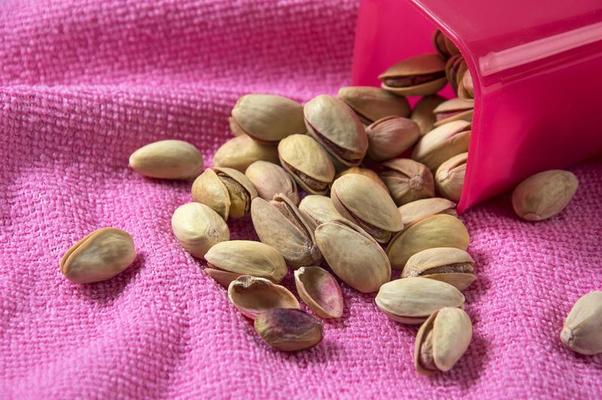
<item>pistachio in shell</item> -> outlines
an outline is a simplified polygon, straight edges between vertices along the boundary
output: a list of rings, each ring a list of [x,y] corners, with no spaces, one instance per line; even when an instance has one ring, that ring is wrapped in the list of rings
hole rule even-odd
[[[469,70],[467,69],[458,84],[458,97],[466,99],[474,99],[474,85],[473,81],[472,76]]]
[[[453,121],[440,126],[434,129],[422,137],[414,149],[412,156],[413,159],[426,165],[431,171],[435,171],[442,163],[454,156],[468,151],[471,133],[470,128],[471,123],[466,121]]]
[[[444,87],[447,82],[445,72],[445,63],[441,56],[437,54],[428,54],[412,57],[404,60],[392,66],[378,77],[382,82],[382,88],[397,94],[406,96],[410,95],[423,96],[435,94]]]
[[[384,161],[398,156],[408,150],[417,142],[420,137],[420,129],[416,123],[410,119],[401,117],[385,117],[366,127],[366,132],[369,140],[368,157],[375,161]]]
[[[299,197],[295,180],[283,168],[276,164],[264,161],[256,161],[246,169],[245,174],[256,190],[259,197],[269,201],[273,199],[274,195],[281,193],[291,200],[295,204],[299,204]]]
[[[341,88],[338,93],[338,97],[346,103],[358,116],[363,123],[368,125],[378,120],[388,116],[407,117],[410,113],[410,105],[405,97],[395,95],[383,89],[369,86],[353,86]]]
[[[301,299],[314,313],[323,318],[339,318],[343,315],[344,303],[342,292],[336,278],[326,270],[318,266],[300,267],[295,271],[294,275],[297,291]]]
[[[229,230],[227,225],[221,216],[207,205],[195,202],[191,202],[180,206],[176,209],[172,217],[171,222],[172,230],[175,236],[185,250],[195,257],[202,258],[209,249],[217,243],[229,240],[230,236]]]
[[[447,214],[455,216],[457,215],[455,208],[457,204],[445,198],[434,197],[432,198],[422,199],[407,203],[399,207],[399,211],[401,214],[403,223],[406,228],[419,221],[428,217],[438,214]]]
[[[466,165],[468,153],[461,153],[451,158],[442,164],[436,171],[435,178],[437,190],[440,195],[452,201],[457,202],[460,200],[464,184],[464,180],[466,171]]]
[[[474,260],[465,250],[449,247],[427,249],[419,252],[410,257],[404,267],[401,274],[401,278],[414,277],[423,277],[442,281],[450,284],[462,291],[472,284],[476,279],[474,271]]]
[[[213,163],[214,167],[223,167],[235,169],[244,173],[248,166],[254,162],[260,160],[274,163],[278,163],[278,153],[275,146],[260,143],[254,140],[247,135],[242,134],[229,140],[220,146],[213,156]]]
[[[429,95],[421,98],[416,104],[410,118],[419,126],[421,137],[432,130],[436,119],[433,110],[447,99],[437,95]]]
[[[436,30],[433,37],[433,44],[435,48],[442,57],[446,59],[454,55],[460,54],[459,50],[453,42],[444,34],[440,30]]]
[[[602,353],[602,291],[593,291],[579,298],[566,318],[560,337],[563,344],[575,352],[585,355],[592,355]]]
[[[179,140],[161,140],[146,145],[133,152],[129,158],[129,166],[135,171],[143,176],[160,179],[180,179],[184,180],[194,178],[202,172],[204,165],[203,157],[199,150],[193,145],[187,142]]]
[[[474,100],[470,99],[457,98],[453,98],[442,103],[433,110],[436,120],[433,127],[437,127],[452,121],[472,121],[474,110]]]
[[[446,61],[445,68],[445,75],[453,90],[457,95],[458,91],[458,77],[462,77],[462,75],[467,68],[464,60],[461,55],[457,54],[452,56]]]
[[[305,214],[308,217],[313,220],[316,226],[320,225],[320,224],[343,218],[336,209],[330,197],[319,195],[308,195],[302,199],[299,205],[299,210]]]
[[[435,193],[435,185],[432,173],[426,166],[416,161],[409,159],[400,159],[402,158],[388,161],[382,164],[383,170],[380,174],[380,176],[387,187],[393,199],[398,206],[417,200],[425,198],[433,197]]]
[[[277,350],[288,352],[304,350],[315,346],[320,343],[323,337],[323,329],[320,321],[303,311],[289,308],[274,308],[261,313],[255,318],[254,325],[255,330],[268,345]]]
[[[246,275],[244,275],[231,282],[228,288],[228,298],[233,305],[246,317],[250,319],[255,319],[258,315],[271,309],[280,308],[299,309],[300,305],[294,295],[286,288],[267,279]]]
[[[350,167],[340,172],[336,175],[335,180],[341,176],[351,174],[357,174],[365,176],[373,180],[380,185],[385,189],[388,190],[388,189],[384,183],[378,175],[374,170],[366,168],[358,167]]]

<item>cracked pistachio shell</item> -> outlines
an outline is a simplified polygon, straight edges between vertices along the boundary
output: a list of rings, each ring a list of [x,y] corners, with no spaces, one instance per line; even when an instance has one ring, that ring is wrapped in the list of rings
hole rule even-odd
[[[336,179],[344,175],[353,174],[357,174],[365,176],[373,180],[380,185],[385,189],[388,190],[385,184],[380,178],[377,173],[370,169],[359,167],[350,167],[340,172],[335,178]]]
[[[212,268],[205,268],[205,272],[219,284],[226,289],[228,289],[228,287],[231,282],[244,274],[235,273],[221,270]]]
[[[275,144],[283,138],[292,134],[302,134],[306,132],[303,116],[303,106],[299,103],[291,99],[282,96],[266,94],[248,94],[239,98],[232,111],[231,124],[235,125],[233,131],[243,132],[252,138],[260,142],[268,144]]]
[[[593,291],[581,297],[577,302],[576,302],[566,318],[560,337],[565,346],[578,353],[586,355],[592,355],[602,353],[602,291]]]
[[[426,249],[419,252],[410,257],[402,271],[401,278],[414,277],[423,277],[437,280],[445,282],[454,286],[459,290],[463,290],[472,284],[476,278],[474,271],[474,261],[470,255],[465,251],[460,249],[448,247]]]
[[[323,268],[316,266],[298,268],[294,273],[295,282],[298,294],[302,300],[314,313],[323,318],[340,318],[343,314],[344,306],[344,302],[341,289],[335,277]]]
[[[335,174],[335,168],[328,154],[315,139],[307,135],[292,135],[280,141],[278,148],[278,153],[282,167],[289,173],[304,190],[311,194],[324,194],[327,192]]]
[[[470,139],[470,122],[464,121],[453,121],[438,127],[423,136],[414,149],[412,156],[413,159],[424,164],[430,169],[434,171],[444,162],[454,156],[468,151]]]
[[[274,195],[281,193],[288,197],[295,204],[299,204],[299,196],[297,190],[297,186],[294,179],[280,166],[266,161],[256,161],[246,169],[245,174],[257,191],[259,197],[269,201],[273,199]]]
[[[426,320],[432,313],[444,307],[463,307],[465,298],[461,292],[453,286],[441,281],[419,277],[412,277],[394,280],[386,283],[381,286],[375,300],[377,307],[392,320],[407,324],[419,324]]]
[[[284,259],[278,251],[269,245],[260,242],[243,240],[232,240],[218,243],[211,247],[205,256],[209,268],[233,273],[243,275],[248,275],[266,278],[278,283],[283,279],[287,272],[287,267]]]
[[[436,186],[439,193],[444,197],[455,202],[459,201],[461,196],[464,184],[464,180],[466,171],[466,165],[468,153],[461,153],[444,162],[437,170],[435,176]]]
[[[467,313],[462,309],[451,307],[444,307],[432,314],[419,329],[415,342],[414,359],[415,368],[420,374],[429,375],[437,371],[444,372],[449,371],[465,353],[472,339],[472,323]]]
[[[117,228],[107,227],[92,232],[76,243],[64,254],[60,261],[60,270],[69,280],[75,283],[90,283],[108,280],[123,271],[132,264],[136,256],[136,252],[132,237],[126,232]]]
[[[329,266],[338,277],[353,288],[363,293],[371,293],[377,291],[382,284],[390,280],[391,268],[386,255],[378,243],[368,234],[356,225],[344,220],[336,220],[319,225],[315,232],[316,242]]]
[[[369,140],[368,156],[373,160],[378,161],[382,161],[394,158],[409,149],[417,142],[420,137],[420,130],[417,124],[410,119],[401,117],[385,117],[375,122],[366,128],[366,132]]]
[[[458,83],[458,97],[466,99],[474,99],[474,85],[472,77],[469,70],[467,69],[461,78]]]
[[[299,210],[301,211],[315,222],[316,226],[328,222],[338,219],[343,219],[334,206],[330,197],[319,195],[308,195],[299,203]]]
[[[366,154],[368,147],[368,139],[363,125],[352,109],[341,100],[335,97],[326,95],[319,95],[305,104],[304,109],[305,121],[308,133],[312,137],[331,155],[333,159],[345,166],[356,166],[362,161]]]
[[[472,121],[474,109],[474,100],[470,99],[454,98],[441,103],[438,107],[433,110],[436,120],[434,127],[440,126],[449,122],[461,120],[466,121]]]
[[[434,46],[442,57],[447,58],[454,55],[460,54],[459,50],[452,41],[439,30],[436,31],[433,37],[433,44]]]
[[[230,218],[240,218],[249,212],[252,199],[256,197],[257,193],[253,185],[244,174],[236,170],[229,168],[215,168],[206,170],[193,182],[192,189],[192,197],[193,201],[205,204],[214,210],[226,221]]]
[[[466,250],[469,243],[469,235],[467,230],[463,223],[457,218],[453,216],[444,214],[439,214],[421,220],[412,225],[392,238],[387,248],[387,252],[393,268],[401,269],[406,263],[411,256],[423,250],[438,247],[452,247]]]
[[[528,221],[541,221],[552,217],[563,211],[572,199],[578,187],[578,179],[574,174],[568,171],[560,170],[550,170],[538,173],[526,179],[515,188],[512,197],[512,203],[515,213],[521,218]]]
[[[229,140],[220,146],[214,155],[213,160],[214,167],[225,167],[235,169],[244,173],[248,166],[254,162],[260,160],[274,163],[278,163],[278,154],[275,146],[260,143],[254,140],[247,135],[240,135]]]
[[[382,118],[389,116],[407,117],[410,113],[410,105],[405,97],[395,95],[383,89],[374,87],[364,86],[354,86],[350,87],[344,87],[339,90],[338,97],[346,103],[358,116],[362,122],[368,125]]]
[[[299,309],[300,305],[294,295],[286,288],[267,279],[248,275],[244,275],[232,281],[228,287],[228,297],[231,303],[246,317],[254,320],[258,315],[271,309],[280,308],[286,308]]]
[[[323,330],[321,322],[315,318],[301,310],[282,308],[277,308],[268,310],[258,315],[255,320],[254,325],[255,330],[268,345],[277,350],[287,352],[304,350],[315,346],[320,343],[323,337]]]
[[[379,242],[386,243],[394,232],[400,231],[403,227],[398,210],[389,193],[373,180],[365,176],[356,174],[350,174],[339,177],[333,184],[331,190],[331,198],[336,209],[343,217],[358,225]]]
[[[454,55],[447,60],[445,67],[445,74],[448,81],[454,92],[457,93],[458,91],[458,77],[461,77],[467,67],[465,62],[461,55],[457,54],[458,55]]]
[[[434,196],[435,192],[435,185],[432,173],[426,166],[416,161],[409,159],[394,159],[382,164],[383,170],[380,175],[383,181],[386,185],[393,199],[398,206],[417,200]]]
[[[421,136],[422,136],[432,130],[436,119],[433,110],[439,105],[445,101],[445,98],[437,95],[432,95],[423,97],[417,102],[412,113],[411,118],[419,127]]]
[[[179,140],[163,140],[150,143],[134,151],[129,158],[129,165],[133,170],[142,175],[148,177],[162,179],[189,179],[194,178],[200,174],[204,167],[203,157],[199,150],[193,145],[187,142]]]
[[[382,88],[397,94],[406,96],[409,95],[424,96],[434,94],[444,87],[447,82],[445,72],[445,63],[439,54],[428,54],[412,57],[404,60],[392,66],[378,77],[382,82]]]
[[[455,216],[457,215],[455,208],[457,204],[445,198],[439,198],[435,197],[432,198],[417,200],[403,205],[399,207],[399,211],[401,214],[403,223],[406,228],[419,221],[428,217],[438,214],[447,214]]]
[[[273,247],[282,254],[288,265],[297,268],[304,265],[320,264],[322,258],[321,254],[314,241],[314,231],[316,226],[313,221],[308,218],[286,197],[281,195],[277,195],[270,202],[258,197],[253,200],[251,207],[251,215],[253,224],[260,241]]]
[[[176,209],[172,217],[171,222],[172,230],[176,238],[185,250],[195,257],[202,258],[209,249],[217,243],[229,240],[230,235],[229,230],[227,225],[221,216],[207,205],[195,202],[191,202],[180,206]]]

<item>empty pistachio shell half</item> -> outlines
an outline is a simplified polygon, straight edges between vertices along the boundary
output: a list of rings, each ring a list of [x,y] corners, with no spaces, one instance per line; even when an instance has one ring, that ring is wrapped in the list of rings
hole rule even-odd
[[[232,111],[231,124],[235,126],[233,130],[243,132],[252,138],[263,143],[274,144],[285,137],[294,134],[300,134],[305,133],[305,126],[303,118],[303,106],[299,103],[291,99],[282,96],[266,94],[248,94],[239,98]]]
[[[392,198],[398,206],[417,200],[434,196],[435,192],[435,185],[432,173],[426,166],[416,161],[409,159],[394,159],[382,164],[383,170],[379,175],[388,188]]]
[[[560,170],[551,170],[538,173],[526,179],[517,186],[514,191],[512,197],[512,202],[515,213],[521,218],[528,221],[538,221],[547,219],[556,215],[563,211],[569,203],[574,195],[578,187],[578,180],[574,174],[568,171]]]
[[[329,266],[337,276],[350,286],[363,293],[375,292],[382,284],[389,281],[391,272],[389,260],[379,244],[368,234],[360,228],[350,222],[342,220],[336,220],[319,225],[315,232],[316,242]]]
[[[245,316],[251,319],[255,319],[258,315],[271,309],[280,308],[287,308],[300,309],[300,304],[291,292],[283,286],[274,283],[267,279],[246,275],[244,275],[231,282],[228,288],[228,297],[231,303]]]
[[[196,177],[202,172],[204,165],[203,157],[199,150],[193,145],[187,142],[179,140],[162,140],[145,145],[132,153],[129,159],[129,164],[132,169],[143,176],[162,179],[190,179]]]
[[[90,283],[108,280],[123,271],[135,260],[136,252],[132,237],[126,232],[117,228],[107,227],[92,232],[76,243],[64,254],[60,261],[60,271],[71,281],[77,283]]]
[[[433,110],[439,105],[445,101],[445,98],[437,95],[432,95],[423,97],[417,102],[410,118],[419,126],[421,135],[422,136],[432,130],[436,119]]]
[[[312,266],[308,267],[302,267],[296,270],[294,274],[297,291],[303,302],[315,313],[321,317],[326,318],[339,318],[343,315],[344,302],[341,289],[336,279],[329,272],[318,266]]]
[[[328,190],[329,186],[333,179],[335,174],[335,168],[330,158],[324,149],[312,137],[305,135],[292,135],[280,141],[278,148],[278,153],[282,167],[289,173],[290,173],[300,186],[309,193],[314,194],[325,194]]]
[[[581,297],[577,302],[576,302],[566,318],[560,337],[562,342],[569,348],[578,353],[586,355],[592,355],[602,353],[602,291],[593,291]]]
[[[406,59],[392,66],[378,77],[382,82],[382,88],[397,94],[404,95],[413,95],[422,96],[436,94],[447,82],[445,74],[445,63],[439,54],[427,54]]]
[[[457,215],[455,208],[456,204],[448,199],[440,198],[434,197],[436,198],[431,198],[418,200],[405,204],[399,207],[399,211],[401,214],[403,223],[406,228],[419,221],[428,217],[438,214],[447,214],[455,216]]]
[[[326,222],[329,222],[338,219],[343,219],[336,209],[330,197],[319,195],[308,195],[299,203],[299,210],[303,212],[307,216],[313,220],[316,226]]]
[[[464,121],[453,121],[434,129],[422,137],[414,149],[412,156],[413,159],[424,164],[430,169],[434,171],[444,162],[454,156],[461,153],[467,152],[470,140],[470,122]]]
[[[254,322],[254,327],[256,331],[268,345],[277,350],[290,352],[304,350],[315,346],[320,343],[323,337],[323,330],[322,325],[319,320],[300,310],[283,308],[276,308],[265,311],[257,316]]]
[[[279,282],[283,279],[287,272],[287,267],[284,259],[278,251],[269,245],[259,242],[243,240],[233,240],[218,243],[211,247],[205,255],[208,264],[208,268],[216,269],[242,275],[248,275],[267,278],[275,282]]]
[[[474,271],[474,260],[465,250],[448,247],[427,249],[419,252],[409,258],[401,274],[401,278],[414,277],[423,277],[442,281],[450,284],[462,291],[474,282],[476,278]]]
[[[352,109],[341,100],[335,97],[326,95],[319,95],[305,104],[304,109],[305,120],[308,133],[338,162],[347,166],[354,166],[359,164],[365,156],[368,146],[368,139],[363,125]]]
[[[370,169],[359,167],[351,167],[342,171],[337,175],[335,179],[339,178],[341,176],[351,174],[357,174],[365,176],[373,180],[380,185],[386,190],[389,190],[384,183],[380,178],[377,173]]]
[[[465,353],[472,339],[472,323],[467,313],[462,309],[451,307],[444,307],[432,314],[420,328],[417,334],[414,353],[414,362],[417,372],[428,376],[437,371],[444,372],[449,371]]]
[[[435,176],[436,186],[439,193],[444,197],[455,202],[459,201],[461,196],[464,184],[464,180],[466,171],[466,165],[468,153],[461,153],[444,162],[437,170]]]
[[[439,214],[420,220],[393,237],[387,248],[387,252],[393,268],[402,268],[411,256],[423,250],[436,247],[453,247],[466,250],[469,243],[469,237],[468,232],[462,221],[452,215]]]
[[[172,230],[177,239],[185,250],[195,257],[202,258],[209,249],[211,247],[217,243],[229,240],[230,235],[228,227],[222,217],[207,205],[195,202],[191,202],[183,205],[177,208],[173,214],[171,222]]]
[[[235,273],[212,268],[205,268],[204,271],[219,284],[226,289],[228,289],[228,287],[231,282],[244,274]]]
[[[294,179],[283,168],[276,164],[264,161],[256,161],[246,169],[245,174],[249,180],[254,186],[257,191],[259,197],[269,201],[273,199],[274,195],[281,193],[290,199],[295,204],[299,204],[299,196],[297,190],[297,186]]]
[[[394,280],[386,283],[381,286],[375,299],[377,307],[391,319],[400,322],[407,324],[419,324],[426,320],[432,313],[444,307],[463,307],[464,301],[465,300],[463,294],[453,286],[441,281],[419,277],[413,277]]]
[[[420,130],[417,124],[410,119],[401,117],[385,117],[375,122],[366,128],[366,132],[369,140],[368,156],[373,160],[378,161],[384,161],[398,156],[413,146],[418,140],[420,136]]]
[[[474,100],[470,99],[454,98],[442,103],[433,110],[436,120],[434,127],[440,126],[449,122],[461,120],[466,121],[472,121],[474,109]]]
[[[402,96],[398,96],[380,88],[365,86],[353,86],[351,87],[344,87],[339,90],[338,97],[353,109],[363,123],[368,125],[380,119],[388,116],[407,117],[410,113],[410,107],[406,98]]]
[[[254,162],[260,160],[274,163],[278,163],[278,155],[276,147],[271,145],[262,144],[252,139],[247,135],[240,135],[229,140],[219,147],[213,158],[213,165],[216,167],[223,167],[232,168],[244,173],[248,166]]]

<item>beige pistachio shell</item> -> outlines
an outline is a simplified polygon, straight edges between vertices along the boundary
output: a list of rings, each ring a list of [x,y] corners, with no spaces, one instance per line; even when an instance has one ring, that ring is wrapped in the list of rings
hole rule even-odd
[[[299,196],[297,190],[297,186],[294,179],[283,168],[276,164],[264,161],[256,161],[246,169],[245,174],[257,191],[259,197],[269,201],[273,199],[274,195],[281,193],[290,199],[295,204],[299,204]]]
[[[255,320],[254,325],[255,330],[268,345],[277,350],[287,352],[304,350],[315,346],[320,343],[323,337],[323,329],[320,321],[301,310],[285,308],[278,308],[265,311],[258,315]]]
[[[83,284],[102,281],[110,279],[124,270],[133,263],[136,253],[132,237],[126,232],[117,228],[107,227],[92,232],[76,243],[64,254],[60,261],[60,270],[71,282]]]
[[[586,355],[592,355],[602,353],[602,291],[593,291],[581,297],[577,302],[576,302],[566,318],[560,337],[565,346],[578,353]]]
[[[458,92],[458,77],[461,77],[463,73],[466,69],[466,64],[464,60],[461,55],[457,54],[458,55],[454,55],[447,60],[445,68],[445,74],[447,79],[451,86],[453,91],[456,93]]]
[[[404,267],[401,274],[401,278],[414,277],[422,277],[439,280],[450,284],[462,291],[472,284],[476,278],[474,271],[474,260],[465,250],[449,247],[427,249],[419,252],[410,257]]]
[[[458,97],[466,99],[474,99],[474,85],[472,77],[469,70],[466,70],[458,86]]]
[[[433,197],[435,198],[421,199],[405,204],[399,207],[399,211],[401,214],[403,223],[406,228],[419,221],[428,217],[438,214],[447,214],[455,216],[457,215],[455,208],[457,204],[445,198],[441,198]]]
[[[410,113],[410,105],[405,97],[395,95],[383,89],[374,87],[364,86],[353,86],[351,87],[344,87],[339,90],[338,97],[354,110],[362,122],[369,124],[380,119],[388,116],[407,117]]]
[[[162,140],[156,142],[150,143],[134,151],[129,158],[129,165],[133,170],[142,175],[148,177],[162,179],[190,179],[199,175],[202,171],[204,167],[204,162],[203,157],[199,150],[193,145],[187,142],[179,140]]]
[[[377,173],[370,169],[359,167],[350,167],[340,172],[335,178],[336,180],[341,176],[351,174],[357,174],[365,176],[373,180],[380,185],[386,190],[389,190],[384,183],[380,178]]]
[[[469,235],[467,230],[463,223],[457,218],[451,215],[439,214],[421,220],[412,225],[392,238],[387,248],[387,254],[391,262],[392,267],[399,269],[403,267],[411,256],[423,250],[438,247],[453,247],[466,250],[469,243]]]
[[[294,273],[297,291],[301,299],[314,313],[323,318],[339,318],[343,315],[344,303],[342,292],[340,287],[336,279],[332,274],[320,267],[316,266],[298,268]]]
[[[459,201],[462,193],[464,182],[468,153],[462,153],[451,158],[442,164],[437,170],[435,176],[436,186],[439,194],[448,199],[455,202]]]
[[[445,69],[445,63],[439,54],[427,54],[406,59],[394,65],[378,77],[382,82],[382,88],[397,94],[404,95],[415,95],[422,96],[435,94],[446,84]]]
[[[412,113],[411,118],[419,127],[421,135],[422,136],[431,131],[436,121],[436,118],[433,111],[438,105],[445,101],[445,98],[437,95],[432,95],[423,97],[417,102]]]
[[[248,166],[254,162],[260,160],[274,163],[278,163],[278,155],[276,147],[271,145],[262,144],[254,140],[247,135],[240,135],[229,140],[219,147],[213,158],[213,163],[215,167],[223,167],[232,168],[244,173]]]
[[[231,303],[247,318],[254,319],[260,314],[269,310],[277,308],[286,308],[299,309],[300,305],[294,295],[285,287],[274,283],[267,279],[246,275],[244,275],[231,282],[228,288],[228,297]]]
[[[227,225],[221,216],[207,205],[195,202],[191,202],[178,207],[173,214],[171,221],[172,230],[175,236],[185,250],[195,257],[202,258],[209,249],[211,247],[217,243],[229,240],[230,236],[229,230]]]
[[[453,121],[434,129],[430,132],[423,136],[414,149],[412,156],[413,159],[424,164],[430,169],[434,171],[444,162],[454,156],[468,151],[470,139],[470,122],[464,121]]]
[[[369,140],[368,156],[373,160],[378,161],[384,161],[398,156],[410,148],[417,142],[420,137],[420,129],[416,123],[410,119],[401,117],[385,117],[375,122],[366,128],[366,132]]]
[[[219,284],[226,289],[227,289],[230,283],[235,280],[244,274],[235,273],[212,268],[205,268],[204,271]]]
[[[337,211],[330,197],[319,195],[308,195],[299,203],[299,210],[301,211],[315,222],[316,226],[328,222],[338,219],[345,219]]]
[[[434,127],[440,126],[449,122],[461,120],[464,121],[472,121],[474,108],[474,100],[470,99],[454,98],[441,103],[438,107],[433,110],[435,114],[436,122],[434,123]]]
[[[435,193],[435,185],[432,173],[426,166],[416,161],[409,159],[394,159],[382,164],[383,170],[380,176],[387,187],[393,199],[398,206],[421,199],[426,198],[433,197]]]

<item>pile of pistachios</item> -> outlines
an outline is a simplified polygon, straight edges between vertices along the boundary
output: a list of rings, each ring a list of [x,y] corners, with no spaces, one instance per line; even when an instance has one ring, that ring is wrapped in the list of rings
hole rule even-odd
[[[474,260],[467,251],[470,235],[454,210],[463,188],[474,103],[472,78],[456,46],[438,31],[433,38],[437,53],[410,58],[391,67],[380,76],[382,87],[344,87],[337,96],[319,95],[303,105],[285,97],[266,94],[247,94],[236,101],[228,122],[234,136],[215,152],[212,168],[206,168],[199,149],[184,141],[166,140],[149,144],[133,152],[128,165],[143,176],[161,179],[193,179],[190,202],[175,209],[171,222],[173,233],[181,245],[192,256],[206,261],[205,273],[227,289],[228,299],[246,317],[253,320],[256,331],[271,347],[284,351],[296,351],[316,346],[323,338],[322,318],[343,318],[345,305],[339,281],[362,293],[376,293],[375,306],[389,318],[402,324],[419,325],[413,359],[418,372],[426,374],[450,370],[468,349],[472,336],[472,321],[464,309],[464,291],[476,280]],[[90,234],[70,248],[61,261],[61,271],[73,282],[88,283],[108,279],[127,268],[136,256],[133,240],[128,233],[115,228],[104,228]],[[577,179],[569,172],[556,170],[539,173],[517,186],[512,199],[513,208],[522,219],[533,221],[553,217],[565,208],[578,187]],[[602,350],[601,329],[602,299],[599,292],[576,304],[562,332],[562,341],[575,350],[589,355]],[[230,240],[228,221],[249,216],[259,240]],[[298,297],[315,316],[303,311],[297,297],[281,283],[291,267]],[[436,95],[448,82],[459,97],[448,100]],[[406,96],[422,96],[412,110]],[[399,271],[400,278],[392,280],[392,270]]]

